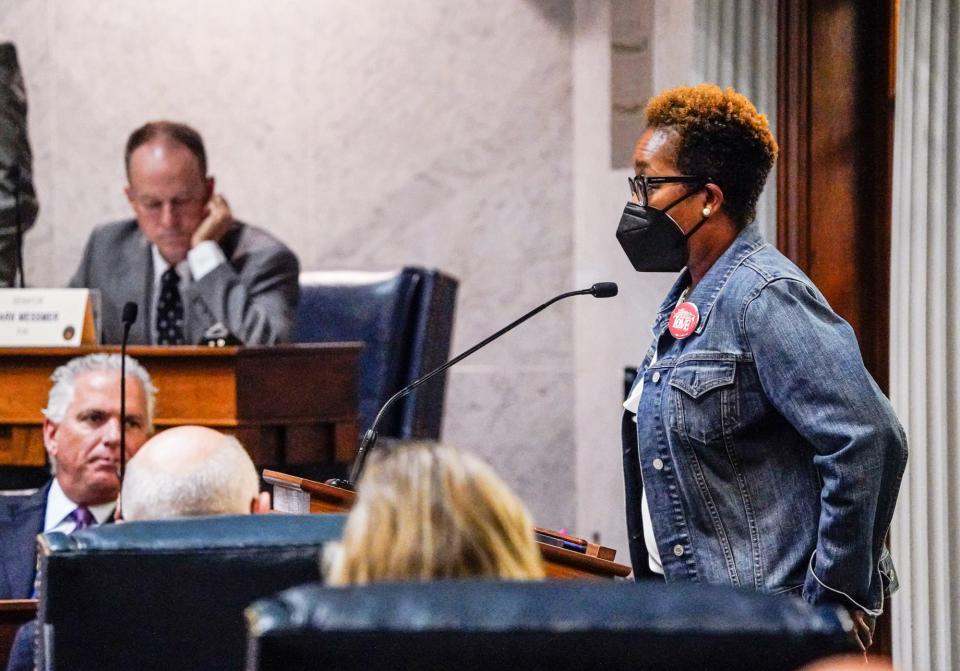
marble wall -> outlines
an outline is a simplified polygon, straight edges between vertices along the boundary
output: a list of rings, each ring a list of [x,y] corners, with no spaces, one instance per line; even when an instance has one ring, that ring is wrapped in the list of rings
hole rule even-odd
[[[386,268],[415,263],[440,267],[462,280],[453,351],[459,352],[554,294],[607,279],[621,282],[621,297],[604,301],[580,298],[559,304],[450,371],[444,439],[486,457],[528,502],[539,524],[574,530],[625,551],[619,432],[622,369],[644,351],[652,312],[673,278],[634,274],[613,237],[626,194],[626,171],[610,169],[611,34],[609,0],[405,0],[203,0],[4,0],[0,5],[0,38],[16,42],[27,83],[41,216],[26,240],[27,280],[32,286],[62,286],[75,268],[83,241],[96,223],[127,216],[121,151],[127,134],[146,119],[173,118],[193,123],[206,137],[212,172],[238,217],[268,227],[297,251],[305,269]],[[652,72],[640,72],[656,89],[691,81],[693,0],[643,0],[636,7],[650,22]]]
[[[587,285],[599,279],[616,281],[621,289],[618,298],[607,301],[580,301],[573,308],[577,474],[577,529],[598,536],[605,545],[619,548],[618,560],[627,562],[620,438],[624,366],[637,366],[651,339],[650,325],[657,308],[676,277],[669,273],[635,273],[615,239],[615,230],[629,193],[626,177],[633,174],[632,168],[613,168],[611,109],[622,96],[611,88],[619,78],[611,77],[611,44],[616,38],[616,15],[610,2],[575,0],[574,77],[574,235],[573,252],[574,284]],[[694,0],[636,0],[634,10],[643,19],[634,38],[649,45],[649,57],[636,73],[637,78],[648,79],[652,91],[694,82]]]
[[[129,215],[123,195],[122,147],[129,132],[146,119],[172,118],[191,122],[205,135],[212,173],[239,218],[268,227],[298,252],[304,268],[388,268],[410,263],[437,266],[461,278],[461,289],[453,350],[461,351],[548,297],[572,287],[571,97],[572,3],[561,0],[412,1],[314,0],[163,0],[17,0],[0,3],[0,38],[16,42],[28,87],[31,131],[41,214],[26,242],[27,280],[32,286],[62,286],[76,266],[82,244],[94,224]],[[486,456],[526,499],[542,525],[574,526],[575,502],[571,305],[560,305],[468,360],[450,374],[445,439]]]

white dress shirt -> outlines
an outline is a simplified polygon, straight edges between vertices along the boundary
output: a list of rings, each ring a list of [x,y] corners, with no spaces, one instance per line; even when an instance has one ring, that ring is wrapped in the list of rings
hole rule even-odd
[[[69,534],[75,530],[76,523],[70,517],[71,513],[77,508],[78,504],[69,499],[62,489],[57,479],[54,478],[48,495],[43,532],[55,531]],[[115,507],[115,502],[110,502],[88,507],[99,526],[109,519]]]
[[[191,283],[198,281],[222,263],[227,261],[226,257],[219,245],[211,240],[207,240],[189,250],[185,259],[176,265],[175,269],[180,278],[179,287],[181,291]],[[162,275],[172,266],[163,257],[156,245],[151,245],[151,249],[154,272],[150,326],[151,340],[155,344],[158,339],[156,319],[157,309],[161,288]]]
[[[649,557],[648,565],[650,570],[656,574],[665,575],[654,533],[645,486],[642,493],[641,508],[642,524],[646,549]],[[624,409],[633,414],[633,419],[636,423],[636,416],[644,384],[642,376],[637,382],[631,394],[623,404]],[[650,365],[654,364],[657,358],[655,350]]]

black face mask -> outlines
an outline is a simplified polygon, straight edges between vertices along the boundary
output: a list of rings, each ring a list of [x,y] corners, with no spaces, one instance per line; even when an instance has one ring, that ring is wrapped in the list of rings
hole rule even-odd
[[[633,267],[639,272],[678,272],[688,264],[689,252],[686,240],[695,233],[707,220],[706,216],[685,235],[675,220],[665,212],[698,191],[691,191],[662,210],[651,206],[645,206],[630,202],[626,203],[617,231],[616,236]]]

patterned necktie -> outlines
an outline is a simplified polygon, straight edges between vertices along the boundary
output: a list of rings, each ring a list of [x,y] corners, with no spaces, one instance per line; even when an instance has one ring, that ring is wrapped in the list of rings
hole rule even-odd
[[[157,308],[157,342],[161,345],[182,345],[185,341],[183,329],[183,319],[184,315],[182,299],[179,289],[179,276],[174,268],[170,266],[161,277],[161,286]]]
[[[79,506],[70,513],[67,517],[75,523],[75,527],[71,533],[95,526],[97,524],[96,519],[90,510],[85,506]],[[35,575],[32,593],[30,598],[38,598],[40,583],[40,572],[39,568],[40,562],[40,558],[38,554],[35,570]]]
[[[85,506],[78,506],[74,511],[70,513],[69,517],[74,521],[75,525],[74,531],[82,530],[94,526],[96,523],[96,519],[89,509]]]

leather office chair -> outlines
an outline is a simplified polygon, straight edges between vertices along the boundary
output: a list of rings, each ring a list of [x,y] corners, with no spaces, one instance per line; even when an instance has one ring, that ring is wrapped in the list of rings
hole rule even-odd
[[[41,537],[37,655],[40,668],[79,670],[243,669],[245,653],[245,628],[242,610],[254,600],[291,586],[320,579],[319,551],[326,541],[341,537],[343,515],[247,515],[123,523],[79,531],[71,535],[50,532]]]
[[[362,341],[366,346],[360,357],[359,420],[361,433],[369,428],[381,406],[392,395],[419,377],[448,360],[458,284],[456,279],[437,270],[417,267],[406,267],[398,271],[376,272],[352,271],[317,271],[300,273],[301,292],[294,341],[302,342]],[[446,377],[444,373],[400,401],[384,418],[379,429],[381,436],[403,439],[439,439],[441,428]]]
[[[483,581],[452,581],[429,584],[378,584],[351,588],[298,587],[252,605],[246,612],[250,639],[248,668],[260,671],[300,668],[351,670],[455,669],[459,671],[501,669],[541,669],[553,671],[593,669],[794,669],[815,658],[856,650],[847,615],[831,608],[815,608],[794,597],[772,597],[749,591],[715,586],[565,581],[530,583]]]

